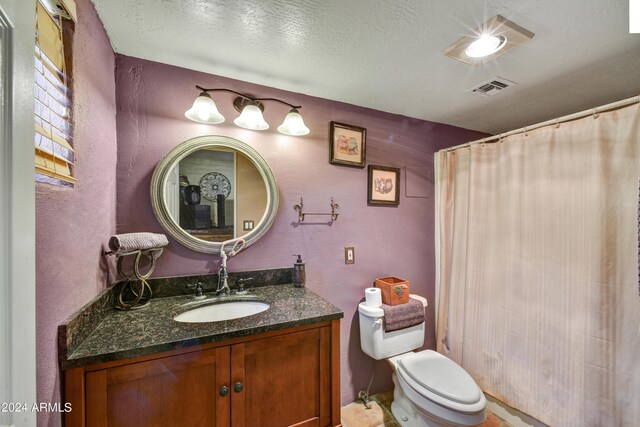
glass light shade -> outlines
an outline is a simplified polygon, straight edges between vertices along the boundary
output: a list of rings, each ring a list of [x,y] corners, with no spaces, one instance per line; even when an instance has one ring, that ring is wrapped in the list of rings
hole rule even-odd
[[[465,51],[466,55],[473,58],[481,58],[492,54],[500,50],[506,43],[506,39],[504,36],[488,35],[485,34],[470,44]]]
[[[278,127],[278,131],[283,134],[294,136],[301,136],[309,134],[310,130],[305,124],[302,117],[299,113],[297,109],[291,109],[289,113],[286,116],[282,124]]]
[[[185,117],[194,121],[207,124],[217,124],[222,123],[226,120],[219,112],[215,103],[207,92],[202,92],[195,100],[192,107],[185,112]]]
[[[258,106],[249,104],[244,107],[239,117],[234,120],[234,123],[238,126],[246,129],[255,130],[264,130],[269,128],[268,124],[263,117],[262,112]]]

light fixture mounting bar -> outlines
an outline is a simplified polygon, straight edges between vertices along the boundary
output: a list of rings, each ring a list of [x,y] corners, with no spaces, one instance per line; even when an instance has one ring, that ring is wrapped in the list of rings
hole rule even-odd
[[[297,106],[282,100],[274,98],[259,98],[255,97],[242,93],[230,89],[222,88],[204,88],[196,84],[197,89],[203,92],[227,92],[232,93],[255,102],[264,101],[273,101],[281,103],[290,107],[294,109],[299,109],[303,106]]]

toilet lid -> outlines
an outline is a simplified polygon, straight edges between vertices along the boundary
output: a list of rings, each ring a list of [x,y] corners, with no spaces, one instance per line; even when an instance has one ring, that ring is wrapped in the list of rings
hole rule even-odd
[[[407,376],[426,389],[446,399],[463,404],[471,404],[476,403],[481,399],[482,393],[480,389],[468,373],[456,363],[444,356],[431,350],[426,350],[418,353],[414,353],[403,357],[398,360],[398,366],[402,374]]]

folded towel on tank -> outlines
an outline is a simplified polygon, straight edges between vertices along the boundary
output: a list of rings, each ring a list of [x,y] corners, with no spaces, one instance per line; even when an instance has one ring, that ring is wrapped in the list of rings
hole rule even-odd
[[[417,325],[425,321],[425,308],[422,302],[412,298],[411,297],[407,303],[391,306],[391,305],[382,304],[382,308],[384,312],[384,324],[385,332],[389,332]]]
[[[140,232],[138,233],[128,233],[113,235],[109,241],[109,247],[112,252],[116,254],[131,252],[139,250],[144,251],[161,248],[168,245],[168,240],[165,234],[144,232]],[[157,258],[161,254],[161,250],[154,253],[154,258]]]

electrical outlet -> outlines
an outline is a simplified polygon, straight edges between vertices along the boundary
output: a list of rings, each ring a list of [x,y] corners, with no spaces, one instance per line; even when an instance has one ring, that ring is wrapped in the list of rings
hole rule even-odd
[[[355,262],[355,250],[353,246],[349,247],[344,247],[345,251],[344,253],[345,259],[345,264],[354,264]]]

